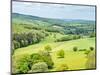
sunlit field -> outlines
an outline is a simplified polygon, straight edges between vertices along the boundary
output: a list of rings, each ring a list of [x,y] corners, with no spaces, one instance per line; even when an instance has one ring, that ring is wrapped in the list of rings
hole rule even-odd
[[[85,6],[78,6],[74,7],[69,5],[63,5],[63,6],[59,4],[55,6],[56,5],[51,4],[47,5],[38,3],[32,5],[31,3],[26,5],[22,2],[23,3],[17,2],[13,2],[13,6],[12,19],[12,48],[11,52],[12,60],[12,73],[15,74],[34,73],[50,72],[67,71],[80,70],[95,69],[96,67],[95,55],[96,49],[96,29],[95,20],[90,13],[94,14],[94,11],[95,7]],[[54,11],[48,11],[52,9]],[[69,7],[73,9],[68,9]],[[69,12],[67,11],[70,10]],[[82,11],[84,12],[79,12]],[[48,16],[47,14],[48,12]]]

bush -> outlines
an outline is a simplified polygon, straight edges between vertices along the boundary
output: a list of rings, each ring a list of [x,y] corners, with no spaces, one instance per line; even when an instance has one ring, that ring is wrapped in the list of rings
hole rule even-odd
[[[68,66],[65,64],[60,64],[56,67],[56,71],[64,71],[68,70]]]
[[[96,36],[96,34],[94,33],[92,33],[88,36],[91,38]]]
[[[13,41],[13,48],[14,46],[13,50],[14,49],[20,48],[20,43],[14,40]]]
[[[45,50],[49,52],[53,49],[50,47],[52,46],[48,45],[44,47]]]
[[[30,63],[29,64],[30,56],[26,54],[22,54],[24,55],[13,56],[12,59],[12,73],[27,73],[29,71],[29,67],[28,67]]]
[[[94,47],[90,47],[90,50],[93,51],[94,49]]]
[[[73,35],[73,40],[76,39],[80,39],[82,37],[79,35]]]
[[[30,62],[31,62],[30,67],[34,64],[39,62],[43,62],[42,56],[40,54],[36,53],[32,54],[30,56],[31,59]]]
[[[65,37],[62,37],[56,40],[56,42],[68,41],[71,40],[71,37],[67,36],[63,36]]]
[[[48,65],[44,62],[39,62],[35,64],[33,64],[31,71],[32,72],[47,72],[48,70]]]
[[[79,49],[77,47],[73,47],[73,51],[77,52],[76,51]]]
[[[87,56],[90,52],[90,50],[86,50],[85,53]]]
[[[55,42],[59,42],[72,40],[80,39],[82,37],[79,35],[67,35],[69,36],[64,36],[55,40]]]
[[[79,51],[86,51],[88,49],[79,49]]]
[[[64,54],[65,56],[64,51],[65,50],[59,50],[57,54],[58,58],[64,58]]]
[[[51,56],[48,51],[40,51],[39,53],[41,56],[44,62],[46,62],[46,64],[47,64],[49,69],[53,68],[54,63],[53,62]]]
[[[40,51],[40,53],[35,53],[30,55],[28,54],[14,55],[13,56],[12,60],[13,58],[12,63],[13,61],[12,66],[12,72],[15,73],[26,73],[31,72],[32,66],[33,65],[34,65],[40,62],[45,62],[46,66],[46,67],[43,68],[46,68],[47,67],[48,70],[48,68],[51,69],[52,68],[54,64],[49,53],[50,52],[44,51]],[[47,71],[44,69],[40,71],[45,71],[43,70]],[[40,66],[40,68],[41,68],[41,67]],[[33,72],[33,71],[32,70],[32,72]]]

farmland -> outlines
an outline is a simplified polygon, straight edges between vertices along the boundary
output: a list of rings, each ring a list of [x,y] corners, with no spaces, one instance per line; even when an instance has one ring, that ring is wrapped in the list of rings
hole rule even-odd
[[[45,18],[34,16],[25,15],[16,13],[13,13],[12,16],[12,39],[12,72],[15,73],[28,73],[41,72],[60,71],[74,70],[87,69],[95,69],[95,38],[96,40],[95,31],[95,21],[83,20],[71,20],[66,21],[62,19],[55,19]],[[39,69],[35,66],[41,66]],[[90,59],[94,58],[93,59],[93,60]]]

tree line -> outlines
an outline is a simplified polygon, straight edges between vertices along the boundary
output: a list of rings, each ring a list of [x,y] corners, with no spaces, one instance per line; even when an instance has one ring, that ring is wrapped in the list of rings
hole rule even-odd
[[[13,58],[12,62],[13,60],[12,67],[12,73],[14,74],[29,73],[33,73],[36,72],[34,73],[39,72],[47,72],[49,68],[50,69],[53,68],[54,63],[53,62],[51,58],[51,54],[50,56],[49,52],[45,51],[41,51],[38,53],[28,54],[18,55],[17,57],[13,55],[12,59]]]
[[[12,36],[13,36],[12,39],[12,48],[13,50],[18,48],[25,47],[29,45],[34,44],[39,42],[43,39],[44,39],[45,36],[47,36],[47,34],[43,32],[39,33],[41,32],[31,32],[27,33],[13,33]]]

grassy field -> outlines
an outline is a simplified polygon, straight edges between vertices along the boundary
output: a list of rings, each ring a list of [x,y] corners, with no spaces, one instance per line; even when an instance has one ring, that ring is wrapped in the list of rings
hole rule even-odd
[[[96,65],[95,58],[95,37],[96,39],[95,32],[95,21],[81,20],[77,20],[65,21],[65,19],[58,19],[44,18],[36,16],[26,15],[17,13],[13,13],[12,25],[12,73],[29,73],[40,72],[61,71],[72,70],[91,69],[95,69],[95,63]]]
[[[85,38],[81,39],[83,38],[76,40],[67,41],[61,42],[56,42],[52,41],[55,39],[51,37],[53,37],[54,36],[50,36],[46,37],[46,39],[42,40],[40,43],[36,44],[21,48],[15,50],[14,56],[18,57],[16,56],[23,54],[30,54],[39,52],[40,50],[44,50],[44,48],[46,45],[50,45],[52,49],[51,55],[52,57],[52,59],[54,63],[54,68],[49,71],[57,71],[55,70],[60,69],[60,65],[64,64],[68,65],[68,70],[72,70],[85,69],[85,64],[87,59],[85,53],[84,55],[84,51],[80,51],[76,52],[73,51],[73,47],[76,46],[80,49],[86,49],[88,50],[90,46],[93,46],[95,49],[94,45],[95,47],[95,38]],[[63,49],[65,53],[65,57],[63,58],[57,58],[57,51],[61,50],[62,49]],[[58,34],[57,36],[61,36],[60,37],[63,35]]]

